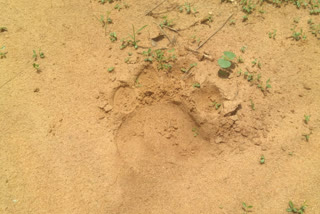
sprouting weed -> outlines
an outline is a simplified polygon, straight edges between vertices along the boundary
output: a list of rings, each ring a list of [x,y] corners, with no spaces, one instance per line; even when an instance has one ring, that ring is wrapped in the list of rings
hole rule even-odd
[[[304,120],[307,125],[310,120],[311,115],[304,115]]]
[[[0,49],[0,59],[6,58],[6,56],[7,52],[3,51],[5,50],[5,46],[2,46]]]
[[[184,68],[181,68],[181,71],[184,73],[188,73],[192,68],[197,66],[197,63],[194,63],[190,64],[190,65],[188,69]]]
[[[200,88],[200,83],[194,83],[193,86],[195,88]]]
[[[255,105],[252,100],[253,99],[250,99],[251,105],[251,109],[254,110],[255,110]]]
[[[245,51],[247,48],[247,46],[242,46],[240,49],[241,52],[244,53],[245,53]]]
[[[108,35],[111,37],[109,37],[112,42],[115,42],[117,40],[117,36],[115,32],[112,32]]]
[[[275,39],[277,30],[274,29],[273,32],[269,32],[269,34],[268,32],[269,38]]]
[[[213,102],[212,103],[212,104],[215,108],[217,111],[220,107],[221,105],[222,104],[215,101]]]
[[[113,67],[109,67],[108,70],[108,72],[112,73],[110,72],[114,71],[115,68]]]
[[[197,128],[192,128],[192,130],[194,137],[197,137],[199,134]]]
[[[292,201],[289,201],[289,209],[288,207],[286,211],[289,212],[303,214],[305,211],[307,207],[306,202],[303,203],[303,204],[299,209],[295,207]]]

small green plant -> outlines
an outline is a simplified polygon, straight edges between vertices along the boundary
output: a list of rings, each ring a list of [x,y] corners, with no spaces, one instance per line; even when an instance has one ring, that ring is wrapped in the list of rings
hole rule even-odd
[[[168,16],[164,16],[162,17],[163,21],[160,23],[160,27],[163,28],[165,26],[169,27],[173,27],[174,25],[173,20],[168,20]]]
[[[192,128],[192,130],[194,137],[197,137],[199,134],[197,128]]]
[[[108,70],[108,72],[112,73],[110,72],[114,71],[114,67],[109,67]]]
[[[225,51],[223,56],[218,60],[218,63],[221,68],[228,68],[232,65],[232,61],[236,56],[233,52],[227,51]]]
[[[273,32],[269,32],[269,34],[268,32],[269,38],[275,39],[277,30],[274,29]]]
[[[154,56],[152,52],[151,48],[149,48],[148,51],[143,51],[142,54],[143,55],[147,57],[147,58],[144,59],[144,61],[151,62],[153,61],[153,58]]]
[[[291,29],[292,33],[291,37],[295,40],[298,41],[301,39],[305,40],[307,38],[305,34],[304,34],[302,29],[300,29],[300,32],[295,30],[295,27]]]
[[[235,25],[236,21],[237,20],[231,19],[229,23],[231,25]]]
[[[266,12],[263,8],[260,8],[259,11],[262,15],[263,14]]]
[[[248,82],[249,80],[249,82],[253,80],[253,74],[249,74],[249,72],[245,72],[244,74],[244,78],[248,79],[247,80]]]
[[[5,46],[2,46],[0,49],[0,59],[6,58],[6,56],[7,52],[3,51],[5,50]]]
[[[135,82],[135,86],[138,87],[142,87],[143,85],[139,82],[139,78],[137,78]]]
[[[4,32],[9,30],[5,27],[0,27],[0,32]]]
[[[241,18],[243,18],[242,21],[244,22],[248,20],[248,15],[245,15]]]
[[[272,88],[270,82],[270,77],[266,82],[266,86],[264,87],[260,84],[259,83],[257,87],[261,89],[262,92],[266,91],[268,89]]]
[[[304,120],[307,125],[310,120],[311,115],[304,115]]]
[[[108,35],[111,37],[109,37],[112,42],[115,42],[117,40],[117,36],[115,32],[112,32]]]
[[[252,205],[248,205],[244,202],[242,202],[242,209],[244,210],[244,214],[248,214],[247,213],[252,211],[250,210],[254,207]]]
[[[121,5],[117,4],[114,6],[114,9],[117,9],[119,12],[122,8]]]
[[[255,110],[255,105],[251,99],[250,98],[251,105],[250,105],[252,110]]]
[[[194,83],[193,86],[195,88],[200,88],[200,83]]]
[[[164,52],[160,49],[159,49],[155,51],[155,58],[158,63],[158,66],[157,66],[159,70],[165,69],[166,70],[171,70],[172,66],[170,63],[176,60],[176,57],[174,53],[175,50],[174,49],[168,50],[167,54],[165,56],[165,52]]]
[[[198,12],[197,11],[194,7],[191,7],[191,4],[187,2],[186,1],[184,5],[179,7],[179,11],[182,12],[185,10],[187,14],[191,14],[193,12],[194,14]]]
[[[263,154],[260,158],[260,164],[264,164],[265,162],[265,158]]]
[[[184,68],[181,68],[181,71],[184,73],[188,73],[192,68],[197,66],[197,63],[194,63],[190,64],[190,65],[188,69]]]
[[[237,60],[239,63],[243,63],[244,61],[242,57],[240,55]]]
[[[212,103],[212,104],[215,108],[217,111],[220,107],[221,105],[222,104],[215,101],[213,102]]]
[[[35,68],[37,72],[40,72],[40,65],[36,63],[33,63],[33,67]]]
[[[292,201],[289,201],[289,209],[288,207],[286,211],[289,212],[303,214],[305,211],[307,207],[306,202],[303,203],[303,204],[299,209],[295,207]]]
[[[106,16],[102,15],[100,15],[100,19],[96,17],[101,24],[102,26],[105,30],[105,35],[107,35],[107,31],[106,33],[107,29],[109,23],[110,24],[112,23],[112,19],[109,17],[111,12],[109,11],[107,11],[106,14]]]
[[[132,45],[135,49],[138,49],[138,44],[140,41],[141,40],[137,40],[137,36],[143,29],[147,27],[147,25],[145,25],[136,31],[135,32],[135,28],[133,24],[132,25],[133,35],[129,34],[129,36],[131,39],[126,41],[125,39],[122,39],[122,44],[120,48],[121,49],[122,49],[128,46],[128,45]]]
[[[38,55],[36,51],[34,49],[33,52],[33,56],[32,56],[36,62],[37,58],[38,60]],[[45,56],[43,52],[42,52],[40,48],[39,50],[38,54],[39,52],[39,57],[41,58],[45,58]]]
[[[242,46],[240,49],[241,52],[244,53],[245,53],[245,52],[247,48],[247,46]]]
[[[242,9],[245,13],[249,14],[253,12],[256,6],[254,2],[252,1],[254,0],[241,0],[240,3],[242,6],[243,4]]]
[[[302,135],[304,136],[307,142],[309,142],[310,136],[310,134],[306,134]]]

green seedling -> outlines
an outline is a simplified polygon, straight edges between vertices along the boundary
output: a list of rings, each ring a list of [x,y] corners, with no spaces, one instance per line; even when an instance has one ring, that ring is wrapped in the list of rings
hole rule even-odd
[[[264,164],[265,162],[265,158],[263,154],[260,158],[260,164]]]
[[[249,72],[245,72],[244,74],[244,78],[248,79],[247,80],[248,82],[249,80],[249,82],[253,80],[254,78],[253,74],[249,74]]]
[[[306,134],[302,136],[306,137],[305,138],[307,142],[309,142],[310,136],[310,134]]]
[[[160,49],[155,51],[155,58],[158,63],[158,70],[162,70],[163,69],[167,70],[171,70],[172,66],[169,62],[172,62],[176,60],[176,57],[174,53],[172,52],[176,51],[174,49],[168,50],[166,55],[165,57],[165,53],[161,50]]]
[[[221,104],[214,101],[213,103],[212,101],[212,104],[215,108],[217,110],[220,108]]]
[[[266,82],[266,86],[264,87],[260,84],[259,83],[257,87],[261,89],[262,92],[266,91],[268,89],[272,88],[270,82],[270,77]]]
[[[291,37],[295,40],[298,41],[301,39],[305,40],[307,38],[305,34],[304,34],[302,29],[301,28],[299,33],[297,30],[296,32],[295,27],[291,29],[292,33]]]
[[[303,203],[303,204],[299,209],[295,207],[292,201],[289,201],[289,209],[288,207],[286,211],[289,212],[295,213],[302,214],[304,213],[307,207],[306,202]]]
[[[250,105],[252,110],[255,110],[255,105],[251,99],[250,98],[251,105]]]
[[[269,38],[275,39],[277,30],[274,29],[273,32],[269,32],[269,34],[268,32]]]
[[[151,62],[153,61],[153,58],[154,56],[152,52],[151,48],[149,48],[148,51],[143,51],[142,54],[143,55],[147,57],[147,58],[144,59],[144,61]]]
[[[190,64],[190,65],[188,69],[184,68],[181,68],[181,71],[184,73],[188,73],[192,68],[197,66],[197,63],[194,63]]]
[[[237,73],[237,77],[241,76],[242,72],[241,68]]]
[[[38,58],[37,52],[34,50],[33,51],[33,56],[32,57],[34,58],[35,62]],[[39,52],[39,57],[41,58],[45,58],[45,56],[43,52],[42,52],[40,48],[39,50],[38,54]]]
[[[0,59],[6,58],[6,56],[7,52],[3,51],[5,50],[5,46],[2,46],[0,49]]]
[[[243,63],[244,61],[242,57],[240,55],[237,60],[239,63]]]
[[[200,88],[200,83],[194,83],[193,86],[195,88]]]
[[[194,14],[198,12],[197,11],[194,7],[191,7],[191,4],[187,2],[184,4],[184,5],[179,7],[179,11],[182,12],[185,10],[187,14],[191,14],[193,12]]]
[[[5,27],[0,27],[0,32],[4,32],[9,30]]]
[[[142,84],[140,84],[139,79],[138,77],[135,82],[135,86],[138,87],[142,87]]]
[[[244,210],[244,214],[248,214],[247,213],[252,211],[250,210],[254,207],[251,205],[246,205],[246,203],[244,202],[242,202],[242,209]]]
[[[262,15],[263,14],[266,12],[263,8],[260,8],[259,11]]]
[[[223,56],[218,60],[218,63],[221,68],[228,68],[232,65],[232,61],[236,56],[233,52],[225,51]]]
[[[147,27],[147,25],[145,25],[136,31],[135,32],[135,28],[133,24],[132,23],[133,35],[129,34],[129,37],[133,40],[127,40],[127,41],[123,39],[122,42],[122,46],[119,48],[122,49],[128,46],[128,45],[132,45],[135,49],[138,49],[138,44],[140,41],[141,40],[137,40],[137,36],[143,29]]]
[[[174,25],[173,20],[168,20],[168,17],[167,16],[163,16],[162,19],[164,20],[160,23],[160,27],[163,28],[165,26],[169,27],[173,27]]]
[[[243,4],[242,9],[245,13],[249,14],[253,12],[256,6],[253,2],[253,0],[241,0],[240,3],[242,6]]]
[[[294,18],[294,23],[297,23],[298,24],[300,20],[300,18]]]
[[[197,128],[192,128],[192,130],[194,137],[197,137],[199,134]]]
[[[110,74],[113,70],[114,72],[114,67],[110,67],[109,69],[108,67],[108,72],[110,72]]]
[[[40,65],[36,63],[33,63],[33,67],[35,68],[37,72],[40,72]]]
[[[236,20],[232,19],[231,19],[229,23],[231,25],[235,25]]]
[[[105,30],[105,35],[107,35],[107,30],[108,24],[111,24],[112,23],[112,19],[109,17],[111,12],[109,11],[107,11],[106,14],[106,16],[102,15],[100,15],[100,19],[96,17],[99,22],[100,22],[102,26]]]
[[[245,15],[241,18],[243,18],[242,21],[244,22],[248,20],[248,15]]]
[[[311,115],[304,115],[304,120],[307,125],[310,120]]]
[[[115,42],[117,40],[117,36],[115,32],[112,32],[108,35],[111,37],[109,37],[112,42]]]
[[[240,49],[241,52],[244,53],[245,53],[245,51],[247,47],[248,46],[242,46]]]
[[[119,12],[122,8],[121,5],[117,4],[116,4],[114,8],[115,10],[116,8]]]
[[[288,155],[293,156],[293,152],[289,152]]]

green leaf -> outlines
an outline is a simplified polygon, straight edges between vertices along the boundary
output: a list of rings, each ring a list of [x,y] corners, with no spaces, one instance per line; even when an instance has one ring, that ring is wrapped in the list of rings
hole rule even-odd
[[[291,208],[287,208],[286,212],[287,211],[288,212],[292,212],[292,209]]]
[[[218,61],[219,66],[222,68],[229,68],[231,66],[231,62],[227,60],[220,58]]]
[[[225,51],[224,54],[229,60],[233,60],[236,56],[233,52]]]
[[[254,207],[250,205],[249,207],[248,205],[248,208],[252,208]]]
[[[138,33],[144,29],[144,28],[148,26],[149,25],[146,25],[142,27],[135,33]]]
[[[293,202],[291,201],[289,201],[289,206],[292,210],[294,207]]]
[[[243,207],[247,207],[246,203],[244,202],[242,202]]]

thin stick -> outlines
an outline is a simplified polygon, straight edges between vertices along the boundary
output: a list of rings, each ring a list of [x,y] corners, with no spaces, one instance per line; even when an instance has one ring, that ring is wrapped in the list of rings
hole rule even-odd
[[[150,15],[148,14],[152,13],[152,11],[159,7],[161,5],[168,0],[165,0],[163,1],[157,5],[155,7],[145,14],[145,16]]]
[[[166,36],[170,43],[171,45],[172,42],[170,38],[164,31],[161,27],[160,25],[155,22],[153,23],[156,24],[159,28],[162,33]]]
[[[196,50],[200,49],[203,45],[207,43],[213,36],[221,30],[233,15],[232,13],[229,17],[220,28],[216,30],[213,34],[209,36],[209,38],[200,45]]]

